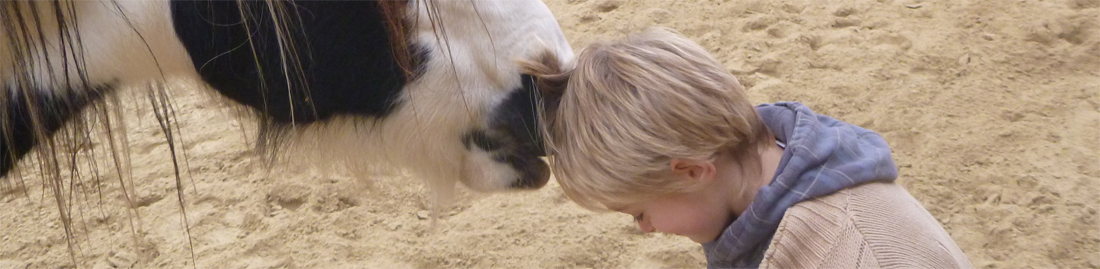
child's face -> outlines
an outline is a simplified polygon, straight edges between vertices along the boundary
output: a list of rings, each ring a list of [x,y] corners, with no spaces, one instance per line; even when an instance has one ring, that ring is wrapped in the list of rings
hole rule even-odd
[[[716,161],[695,161],[679,159],[673,159],[670,164],[672,180],[686,180],[696,185],[697,191],[659,196],[611,209],[634,216],[641,230],[645,232],[663,232],[687,237],[700,244],[714,241],[737,216],[746,210],[760,187],[767,184],[772,175],[761,175],[760,181],[748,185],[735,183],[745,180],[739,163],[727,155],[721,155]],[[776,164],[783,150],[778,150],[773,158]],[[741,188],[751,188],[746,191]]]
[[[713,188],[707,188],[696,192],[662,196],[614,209],[620,212],[633,215],[636,221],[643,232],[660,232],[685,236],[698,243],[705,243],[715,240],[734,218],[733,213],[724,201],[722,193]]]

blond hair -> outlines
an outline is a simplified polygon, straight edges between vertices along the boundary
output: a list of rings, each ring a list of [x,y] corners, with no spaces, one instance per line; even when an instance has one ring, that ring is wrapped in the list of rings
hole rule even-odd
[[[729,153],[740,163],[759,163],[758,148],[772,135],[763,124],[736,78],[703,48],[690,40],[666,29],[651,29],[630,35],[623,40],[593,44],[584,49],[571,65],[563,68],[555,65],[556,61],[544,58],[540,63],[526,63],[526,71],[539,78],[538,86],[544,97],[545,106],[542,115],[545,136],[553,171],[567,196],[582,206],[594,210],[607,210],[609,206],[620,206],[653,196],[691,191],[696,187],[682,180],[671,180],[670,161],[674,158],[693,160],[713,160],[722,153]]]

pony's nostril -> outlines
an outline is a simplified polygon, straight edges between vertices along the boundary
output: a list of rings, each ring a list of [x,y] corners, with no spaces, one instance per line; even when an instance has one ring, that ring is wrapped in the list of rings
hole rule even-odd
[[[544,186],[548,183],[550,176],[550,170],[548,164],[544,161],[540,159],[535,159],[526,163],[529,165],[519,169],[523,169],[521,178],[517,179],[512,185],[513,188],[520,189],[538,189]]]
[[[536,164],[538,170],[537,177],[537,184],[536,188],[540,188],[548,183],[551,173],[549,166],[546,162],[542,160],[538,160],[537,165]]]

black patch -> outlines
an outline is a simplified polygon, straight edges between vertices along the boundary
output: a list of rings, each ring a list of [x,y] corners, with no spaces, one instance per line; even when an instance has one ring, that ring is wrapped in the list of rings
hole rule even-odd
[[[467,133],[463,139],[466,150],[472,150],[475,146],[485,151],[490,152],[501,150],[503,147],[502,143],[491,137],[484,131],[477,130]]]
[[[546,152],[539,128],[540,124],[537,114],[537,105],[540,99],[535,84],[535,79],[532,75],[521,74],[521,88],[514,90],[496,107],[491,115],[490,128],[500,128],[506,130],[511,135],[518,139],[525,153],[532,154],[536,156],[545,156]]]
[[[522,173],[521,179],[512,183],[511,187],[518,189],[538,189],[544,186],[549,181],[550,171],[549,167],[546,162],[538,158],[523,158],[507,157],[503,160]]]
[[[510,187],[518,189],[539,189],[548,182],[550,172],[547,164],[528,148],[523,148],[512,136],[502,133],[500,129],[493,129],[489,130],[476,130],[468,132],[462,140],[468,151],[476,147],[489,153],[493,161],[508,165],[521,174],[519,178],[514,181]]]
[[[489,153],[494,161],[507,164],[522,173],[521,177],[513,183],[512,188],[531,189],[540,188],[549,180],[549,166],[538,157],[545,156],[545,148],[538,128],[539,124],[536,111],[536,105],[539,100],[532,76],[522,75],[522,88],[513,90],[499,105],[492,110],[488,128],[484,130],[472,130],[462,139],[468,150],[475,146]]]
[[[262,1],[207,1],[173,0],[170,6],[176,32],[189,54],[202,79],[216,90],[233,100],[256,109],[277,124],[291,122],[306,123],[324,120],[336,115],[354,115],[384,117],[393,112],[400,104],[399,95],[409,78],[395,60],[381,10],[376,1],[307,1],[287,2],[289,18],[284,19],[296,48],[305,80],[299,80],[294,67],[290,67],[292,91],[288,90],[276,33],[266,3]],[[247,26],[252,32],[248,33],[242,20],[238,2],[252,15]],[[421,66],[416,56],[422,56],[423,51],[412,49],[414,69]]]
[[[36,137],[32,123],[37,123],[45,132],[48,137],[53,134],[74,117],[82,112],[89,104],[101,100],[106,93],[115,87],[109,84],[97,86],[87,90],[73,90],[57,91],[68,93],[63,97],[57,97],[45,90],[31,89],[16,89],[5,88],[0,94],[12,94],[0,108],[5,110],[0,121],[6,124],[0,124],[0,177],[4,176],[14,167],[15,163],[30,151],[42,138]],[[38,120],[32,118],[32,114],[38,114]],[[33,91],[34,96],[26,95]],[[31,109],[37,110],[32,113]]]

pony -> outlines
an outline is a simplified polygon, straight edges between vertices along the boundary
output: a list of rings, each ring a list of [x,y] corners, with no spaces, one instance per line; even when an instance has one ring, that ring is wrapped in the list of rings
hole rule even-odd
[[[64,201],[63,163],[75,170],[77,156],[97,156],[80,145],[98,128],[105,132],[111,149],[106,155],[115,165],[121,180],[126,160],[125,136],[117,116],[118,94],[127,89],[144,89],[175,159],[175,111],[165,88],[169,79],[200,81],[220,96],[242,107],[258,119],[257,146],[268,160],[300,160],[305,151],[317,154],[321,163],[355,168],[381,164],[401,168],[424,180],[432,191],[444,197],[459,183],[475,191],[488,192],[541,188],[550,179],[537,118],[539,100],[533,77],[521,74],[519,62],[550,53],[560,60],[572,58],[572,51],[550,10],[538,0],[462,1],[197,1],[189,0],[127,1],[0,1],[0,123],[0,177],[9,182],[20,160],[33,152],[56,198],[67,233],[71,229]],[[179,164],[176,160],[176,179],[179,183]]]

